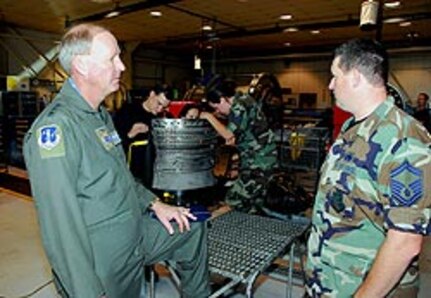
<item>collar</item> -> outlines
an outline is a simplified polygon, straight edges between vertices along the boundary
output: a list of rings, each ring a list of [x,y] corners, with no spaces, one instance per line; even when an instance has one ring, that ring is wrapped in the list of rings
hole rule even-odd
[[[90,113],[98,113],[101,111],[101,107],[100,107],[96,110],[93,109],[89,104],[82,96],[80,92],[72,78],[69,77],[65,82],[60,92],[63,96],[64,100],[69,104],[77,108],[82,111]]]
[[[368,131],[376,129],[377,125],[383,120],[385,120],[388,114],[395,106],[393,101],[388,98],[380,104],[375,110],[362,121],[354,125],[355,120],[354,117],[350,117],[343,125],[341,130],[343,134],[344,133],[352,134],[360,136],[365,136],[369,135]],[[350,126],[352,129],[349,130]]]

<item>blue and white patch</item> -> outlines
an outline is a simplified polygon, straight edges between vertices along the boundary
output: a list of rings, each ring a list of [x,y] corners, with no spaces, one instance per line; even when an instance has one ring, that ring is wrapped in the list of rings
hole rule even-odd
[[[40,147],[47,150],[51,150],[60,144],[60,142],[62,139],[61,135],[59,134],[59,130],[58,126],[54,125],[50,126],[45,126],[41,128],[40,129],[40,134],[38,139],[38,143]]]
[[[424,190],[423,179],[423,175],[422,170],[412,165],[406,160],[398,167],[391,171],[390,176],[390,182],[391,190],[392,194],[390,198],[391,204],[393,206],[411,206],[419,200],[423,195]]]
[[[98,137],[102,143],[104,147],[108,150],[110,150],[116,146],[117,145],[121,143],[121,140],[118,134],[115,130],[110,132],[106,127],[101,127],[95,130],[95,131]]]
[[[40,127],[37,131],[37,141],[39,146],[39,150],[42,158],[46,158],[64,156],[65,154],[65,150],[63,134],[61,129],[58,125],[52,124],[53,125],[48,125]]]

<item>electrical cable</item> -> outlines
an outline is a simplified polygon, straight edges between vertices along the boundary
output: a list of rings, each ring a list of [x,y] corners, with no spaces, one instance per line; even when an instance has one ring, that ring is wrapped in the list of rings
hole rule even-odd
[[[53,279],[49,280],[35,289],[29,293],[25,295],[17,297],[20,298],[29,298],[36,294],[38,292],[46,287],[53,282]],[[0,296],[0,298],[5,298],[7,297]]]

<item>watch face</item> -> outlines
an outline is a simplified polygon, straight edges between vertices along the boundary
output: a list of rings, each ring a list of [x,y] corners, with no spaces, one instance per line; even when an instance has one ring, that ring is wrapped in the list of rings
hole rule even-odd
[[[392,97],[394,100],[395,105],[404,110],[406,109],[406,101],[404,97],[400,91],[393,85],[389,83],[388,82],[387,87],[388,95]]]

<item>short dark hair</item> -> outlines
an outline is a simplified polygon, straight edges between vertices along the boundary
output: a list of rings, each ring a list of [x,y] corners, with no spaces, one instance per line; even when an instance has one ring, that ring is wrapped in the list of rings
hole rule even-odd
[[[173,99],[173,95],[172,88],[165,84],[156,84],[152,89],[156,95],[159,95],[160,93],[164,93],[165,97],[169,100],[171,100]]]
[[[205,89],[205,97],[208,102],[216,104],[220,103],[221,97],[231,97],[235,95],[237,85],[235,81],[222,75],[215,75],[210,81],[207,85]]]
[[[429,95],[428,94],[424,92],[421,92],[417,95],[419,96],[420,95],[424,96],[426,102],[427,101],[429,100]]]
[[[184,118],[190,110],[195,109],[197,109],[200,113],[201,107],[199,104],[195,103],[189,103],[185,105],[184,105],[179,114],[180,119],[181,118]]]
[[[339,67],[345,72],[354,69],[358,70],[372,85],[386,86],[388,78],[388,72],[389,66],[387,53],[383,46],[379,42],[369,39],[352,39],[338,47],[335,51],[335,58],[339,57]]]

